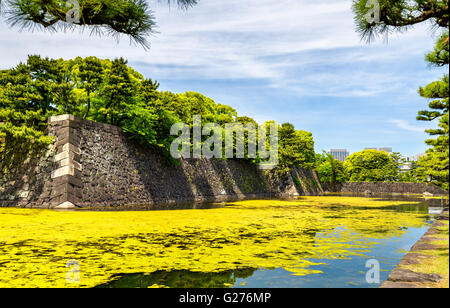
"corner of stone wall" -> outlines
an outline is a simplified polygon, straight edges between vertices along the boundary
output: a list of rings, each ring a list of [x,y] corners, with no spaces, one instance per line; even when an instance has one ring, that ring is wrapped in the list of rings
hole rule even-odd
[[[81,201],[81,194],[82,186],[81,175],[82,167],[79,162],[81,153],[80,148],[80,139],[77,134],[77,130],[79,127],[79,120],[68,114],[48,118],[49,129],[56,138],[56,154],[54,160],[57,168],[51,174],[53,185],[50,197],[50,208],[65,209],[77,208]]]

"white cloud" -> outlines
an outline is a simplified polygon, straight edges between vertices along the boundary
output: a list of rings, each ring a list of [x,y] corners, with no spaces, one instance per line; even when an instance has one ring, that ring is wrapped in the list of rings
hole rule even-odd
[[[151,0],[160,33],[151,37],[151,51],[144,51],[141,47],[131,46],[125,37],[118,44],[111,38],[90,37],[88,31],[70,33],[20,32],[10,28],[0,21],[0,69],[11,67],[26,59],[28,54],[38,54],[54,58],[69,58],[91,56],[106,58],[125,57],[134,68],[147,77],[161,81],[163,89],[178,91],[194,90],[204,93],[221,103],[230,105],[261,122],[274,119],[281,123],[287,121],[295,123],[297,127],[311,130],[320,143],[317,148],[342,147],[360,149],[369,144],[386,144],[411,153],[424,151],[425,130],[430,123],[413,124],[415,113],[428,103],[417,95],[418,87],[437,79],[443,72],[439,70],[426,68],[423,58],[435,39],[427,25],[419,26],[405,33],[393,36],[387,44],[380,40],[368,45],[362,42],[354,26],[350,0],[200,0],[198,5],[186,11],[170,8],[163,1]],[[386,113],[393,119],[386,122]]]
[[[394,39],[388,46],[379,41],[370,46],[363,44],[354,29],[350,0],[295,0],[203,0],[196,6],[186,11],[170,8],[156,0],[151,0],[159,26],[160,33],[151,38],[152,48],[148,53],[141,48],[130,46],[124,37],[118,45],[112,38],[90,37],[88,33],[67,33],[23,32],[19,34],[17,29],[11,29],[0,22],[0,68],[10,67],[26,59],[28,54],[39,54],[55,58],[69,58],[93,55],[104,58],[124,57],[139,70],[143,68],[147,76],[159,80],[228,79],[246,79],[263,80],[265,84],[301,95],[316,96],[370,96],[392,90],[416,76],[403,76],[397,72],[383,71],[357,66],[384,61],[396,61],[405,57],[424,53],[424,41],[431,41],[429,33],[424,26]],[[317,71],[317,67],[324,68],[329,67],[329,71]],[[338,51],[332,56],[323,51]]]
[[[397,126],[398,128],[409,131],[414,132],[418,132],[423,133],[425,130],[431,128],[429,127],[423,127],[410,124],[407,121],[399,119],[394,119],[387,121]]]

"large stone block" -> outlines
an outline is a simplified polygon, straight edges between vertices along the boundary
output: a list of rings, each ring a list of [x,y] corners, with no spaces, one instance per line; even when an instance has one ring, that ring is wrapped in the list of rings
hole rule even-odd
[[[68,127],[62,127],[57,130],[56,131],[56,136],[61,139],[66,138],[71,135],[75,137],[77,137],[77,130],[78,129],[67,126]]]
[[[62,167],[52,172],[52,179],[67,175],[70,175],[75,176],[75,170],[74,166],[64,166],[66,167]]]
[[[75,209],[78,207],[76,206],[72,203],[68,201],[67,201],[65,202],[64,202],[54,207],[54,209]]]
[[[56,147],[63,146],[66,144],[71,144],[78,147],[80,144],[80,138],[72,134],[73,135],[65,136],[62,138],[58,137],[58,141],[55,144]]]
[[[66,115],[53,116],[49,118],[49,123],[60,122],[60,121],[75,120],[75,118],[74,116],[69,114],[64,114]]]
[[[53,179],[53,186],[55,187],[65,183],[68,183],[72,185],[80,188],[84,186],[83,185],[82,181],[78,178],[74,176],[70,175],[66,175]]]
[[[70,158],[66,158],[59,161],[58,162],[58,168],[64,167],[67,166],[72,166],[76,169],[80,171],[82,171],[82,167],[81,164],[80,164],[74,160]]]
[[[68,127],[70,128],[77,129],[79,126],[79,122],[76,118],[73,120],[66,120],[59,122],[58,123],[58,124],[60,128],[64,128]]]
[[[75,186],[68,183],[64,183],[60,185],[55,187],[54,187],[51,193],[51,198],[52,198],[63,195],[69,195],[67,194],[73,195],[79,198],[81,198],[81,192],[80,188]]]
[[[74,152],[76,154],[81,154],[81,149],[80,151],[79,147],[73,145],[73,144],[68,143],[62,146],[62,152]]]
[[[77,157],[75,152],[69,151],[65,151],[60,153],[56,155],[55,156],[54,161],[57,162],[68,159],[72,160],[72,161],[76,160]]]

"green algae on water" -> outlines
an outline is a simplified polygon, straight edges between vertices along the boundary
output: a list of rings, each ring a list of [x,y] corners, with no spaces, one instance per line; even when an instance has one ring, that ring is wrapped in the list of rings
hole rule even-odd
[[[314,265],[333,259],[344,259],[367,254],[373,246],[383,240],[402,235],[408,227],[421,227],[425,225],[424,213],[395,211],[392,206],[400,206],[406,202],[350,197],[303,197],[296,201],[264,200],[241,201],[222,208],[194,210],[98,212],[81,211],[65,212],[48,210],[0,208],[0,287],[93,287],[113,281],[118,274],[124,274],[184,271],[203,273],[226,273],[249,269],[267,269],[282,268],[297,276],[319,274]],[[69,269],[66,265],[69,260],[76,260],[79,264],[79,283],[69,283],[66,277]]]

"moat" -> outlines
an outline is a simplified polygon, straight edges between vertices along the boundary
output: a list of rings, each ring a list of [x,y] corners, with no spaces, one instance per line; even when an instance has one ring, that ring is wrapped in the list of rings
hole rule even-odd
[[[381,264],[380,282],[385,281],[404,255],[427,230],[440,207],[440,199],[393,197],[374,198],[335,196],[300,197],[296,200],[253,200],[236,202],[210,208],[163,211],[62,211],[10,208],[0,208],[0,249],[1,287],[230,287],[380,287],[366,282],[366,261],[374,258]]]

